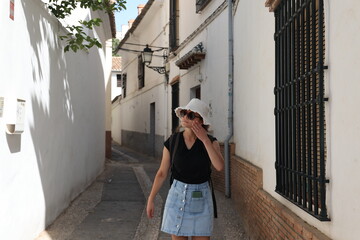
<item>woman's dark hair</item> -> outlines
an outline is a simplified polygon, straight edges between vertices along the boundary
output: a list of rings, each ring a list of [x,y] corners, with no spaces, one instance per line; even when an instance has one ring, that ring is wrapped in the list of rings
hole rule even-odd
[[[208,130],[210,126],[211,125],[206,125],[202,124],[202,126],[208,133]]]

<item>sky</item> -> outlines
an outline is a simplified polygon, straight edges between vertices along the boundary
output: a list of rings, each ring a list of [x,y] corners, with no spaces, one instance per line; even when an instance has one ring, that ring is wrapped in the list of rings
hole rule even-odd
[[[135,19],[137,16],[137,6],[140,4],[146,4],[147,0],[127,0],[126,6],[126,10],[125,10],[118,12],[115,13],[116,29],[117,31],[121,31],[121,25],[125,24],[126,25],[127,25],[129,20],[131,19]]]

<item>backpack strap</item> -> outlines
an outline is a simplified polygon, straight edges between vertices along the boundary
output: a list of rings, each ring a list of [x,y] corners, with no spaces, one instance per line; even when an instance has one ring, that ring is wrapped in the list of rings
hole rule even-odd
[[[172,184],[174,179],[173,176],[172,172],[173,168],[175,155],[178,145],[179,141],[179,137],[180,133],[178,132],[176,133],[174,133],[170,138],[170,153],[171,151],[170,160],[170,165],[171,163],[170,170],[170,187]],[[173,140],[174,136],[175,138],[175,142],[174,149],[172,148]]]
[[[214,214],[214,218],[217,218],[217,206],[216,199],[215,195],[214,188],[211,176],[210,175],[210,179],[209,181],[212,193],[213,207]]]

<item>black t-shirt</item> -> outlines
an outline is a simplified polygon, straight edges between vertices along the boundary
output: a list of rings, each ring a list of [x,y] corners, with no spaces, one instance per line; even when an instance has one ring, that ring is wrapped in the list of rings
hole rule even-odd
[[[206,182],[210,179],[211,169],[211,161],[204,145],[201,140],[197,138],[194,143],[192,147],[188,149],[184,141],[183,132],[178,133],[174,134],[168,138],[164,144],[170,153],[170,157],[172,158],[177,136],[179,137],[178,144],[174,158],[170,161],[173,161],[172,172],[174,179],[178,180],[185,183],[192,184],[198,184]],[[212,143],[217,139],[208,134],[208,136]],[[170,141],[171,143],[171,150],[170,147]]]

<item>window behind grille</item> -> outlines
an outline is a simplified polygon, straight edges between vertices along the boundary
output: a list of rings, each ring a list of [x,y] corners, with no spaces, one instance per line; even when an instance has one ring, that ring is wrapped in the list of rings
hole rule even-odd
[[[328,221],[326,205],[326,184],[329,181],[325,179],[326,148],[324,105],[325,100],[324,95],[324,53],[325,44],[324,33],[325,29],[324,24],[323,0],[283,0],[275,12],[276,27],[274,36],[276,53],[276,82],[274,91],[275,95],[276,143],[276,192],[322,221]]]
[[[138,57],[138,85],[139,89],[143,88],[145,85],[145,65],[142,61],[142,57],[140,54]]]
[[[115,75],[117,76],[117,87],[122,87],[122,75],[120,74]]]
[[[126,96],[127,90],[126,92],[127,86],[127,75],[125,72],[125,75],[124,73],[122,77],[123,81],[123,85],[122,83],[123,89],[123,98],[127,97]]]
[[[170,51],[175,51],[179,44],[179,0],[170,0],[170,12],[169,31],[169,47]]]
[[[179,108],[179,82],[177,82],[172,85],[172,112],[172,133],[174,133],[178,127],[179,125],[179,119],[176,115],[175,111],[174,111],[178,106]]]

